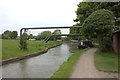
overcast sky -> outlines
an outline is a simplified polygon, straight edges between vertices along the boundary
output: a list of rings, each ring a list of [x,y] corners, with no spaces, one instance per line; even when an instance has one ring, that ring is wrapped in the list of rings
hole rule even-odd
[[[48,26],[71,26],[75,24],[73,21],[76,17],[75,11],[77,10],[77,4],[83,0],[0,0],[0,34],[2,33],[6,30],[12,30],[10,31],[17,30],[19,32],[20,29],[24,27],[32,27],[43,26],[41,27]],[[42,31],[40,30],[31,30],[33,31],[28,31],[29,34],[32,33],[35,35]],[[62,33],[67,33],[70,31],[68,30],[62,30]]]

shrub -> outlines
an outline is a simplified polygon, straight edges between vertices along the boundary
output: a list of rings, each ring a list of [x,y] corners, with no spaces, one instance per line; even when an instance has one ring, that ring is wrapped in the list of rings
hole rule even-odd
[[[27,39],[25,35],[23,34],[20,39],[20,49],[23,50],[27,50]]]

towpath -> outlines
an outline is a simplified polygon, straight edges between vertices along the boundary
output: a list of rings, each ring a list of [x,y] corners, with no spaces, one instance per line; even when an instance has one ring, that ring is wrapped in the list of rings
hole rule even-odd
[[[92,48],[82,54],[79,59],[75,67],[74,67],[72,75],[71,74],[70,78],[115,78],[113,77],[118,75],[116,74],[111,74],[103,72],[98,71],[95,67],[94,64],[94,54],[97,49],[98,48]]]

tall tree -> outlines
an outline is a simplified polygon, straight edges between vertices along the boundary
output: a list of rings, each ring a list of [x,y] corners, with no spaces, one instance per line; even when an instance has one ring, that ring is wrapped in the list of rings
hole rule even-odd
[[[101,51],[107,51],[111,49],[112,49],[112,41],[111,39],[113,30],[114,22],[114,16],[112,12],[108,10],[102,9],[103,10],[99,10],[92,13],[84,22],[82,26],[83,26],[82,31],[83,34],[86,38],[91,39],[96,39],[99,43]]]
[[[28,34],[28,39],[33,39],[34,37],[31,33],[29,36]]]
[[[17,31],[12,31],[10,34],[10,38],[12,39],[16,39],[18,34]]]
[[[12,31],[6,30],[2,35],[2,39],[16,39],[18,34],[17,31]]]
[[[10,37],[11,31],[7,30],[2,34],[2,39],[10,39]]]
[[[114,18],[115,22],[114,30],[116,30],[120,29],[120,2],[80,2],[78,5],[77,11],[76,12],[77,18],[73,20],[75,21],[73,22],[77,22],[76,26],[77,25],[78,26],[82,26],[83,23],[88,16],[92,14],[90,13],[92,13],[97,10],[104,9],[112,11],[115,16]],[[81,33],[81,30],[79,29],[75,29],[76,32],[73,33]],[[73,29],[70,29],[70,33],[72,30]]]
[[[61,30],[57,29],[58,30],[54,30],[54,32],[52,34],[54,35],[61,34]],[[60,39],[61,39],[61,36],[53,36],[53,40]]]
[[[44,31],[40,33],[39,33],[37,37],[39,39],[44,39],[50,36],[51,35],[51,31]]]
[[[23,35],[26,40],[28,40],[28,36],[29,36],[26,32],[26,30],[23,34]]]
[[[78,24],[82,25],[85,19],[92,13],[97,10],[104,9],[112,11],[115,16],[114,18],[116,22],[116,25],[119,26],[120,26],[120,24],[118,24],[120,21],[119,17],[120,19],[120,7],[119,9],[120,5],[120,2],[82,2],[78,4],[78,8],[76,12],[77,18],[73,21],[80,23]]]
[[[20,45],[20,49],[23,50],[27,50],[27,40],[28,36],[27,33],[24,32],[20,39],[20,43],[19,41]]]

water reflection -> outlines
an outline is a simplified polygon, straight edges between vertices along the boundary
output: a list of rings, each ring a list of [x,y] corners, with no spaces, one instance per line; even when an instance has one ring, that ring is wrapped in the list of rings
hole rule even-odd
[[[64,43],[66,44],[62,44],[62,45],[55,48],[53,48],[49,50],[48,51],[47,53],[34,57],[27,59],[23,60],[13,63],[12,63],[2,66],[3,73],[2,74],[3,78],[48,78],[52,76],[55,71],[56,73],[56,71],[63,62],[67,60],[69,56],[70,56],[79,49],[77,49],[77,44],[73,43]]]

